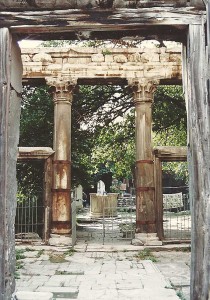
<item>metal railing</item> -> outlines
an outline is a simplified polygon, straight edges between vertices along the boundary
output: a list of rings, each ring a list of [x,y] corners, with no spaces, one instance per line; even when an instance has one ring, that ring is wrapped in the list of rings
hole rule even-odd
[[[80,240],[85,239],[84,238],[92,243],[111,244],[119,244],[123,241],[130,244],[130,241],[134,238],[135,230],[136,216],[135,197],[131,198],[119,198],[114,205],[109,202],[104,202],[106,203],[103,208],[103,212],[100,217],[96,217],[90,216],[90,212],[88,208],[85,208],[83,212],[79,212],[77,216],[78,225],[77,236]]]
[[[130,241],[134,238],[135,230],[136,215],[135,210],[136,210],[135,205],[135,199],[133,198],[119,198],[117,202],[117,207],[104,207],[104,211],[110,210],[109,211],[110,213],[108,217],[106,213],[103,216],[103,244],[113,242],[113,243],[124,240]]]
[[[168,194],[163,194],[163,223],[164,235],[165,239],[176,240],[190,240],[191,234],[191,215],[190,208],[189,193],[185,194],[181,192],[180,193]]]
[[[76,243],[76,228],[77,224],[76,220],[77,208],[77,201],[75,200],[73,200],[71,204],[72,218],[72,245],[73,247]]]
[[[30,194],[19,197],[17,203],[15,223],[15,237],[17,241],[24,241],[41,240],[43,236],[44,224],[44,209],[42,193],[41,191],[38,195],[32,195]]]

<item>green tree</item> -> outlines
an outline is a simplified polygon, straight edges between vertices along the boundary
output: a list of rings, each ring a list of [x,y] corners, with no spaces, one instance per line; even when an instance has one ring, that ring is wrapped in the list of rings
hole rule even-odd
[[[134,176],[135,156],[135,119],[133,106],[131,93],[128,93],[126,100],[126,110],[123,115],[125,116],[118,123],[112,122],[101,130],[94,147],[93,152],[93,157],[92,162],[95,167],[94,172],[99,172],[102,164],[106,166],[107,171],[109,170],[113,173],[114,177],[121,178],[130,178]],[[153,113],[153,138],[154,146],[162,146],[166,145],[171,146],[186,146],[186,112],[182,89],[182,86],[159,86],[154,96]],[[175,172],[175,176],[182,176],[186,178],[186,164],[178,164],[174,163],[171,172]]]
[[[53,104],[52,99],[49,93],[49,89],[46,87],[32,88],[34,87],[25,86],[23,90],[22,99],[21,121],[20,124],[20,135],[19,146],[26,147],[43,147],[45,146],[52,147],[53,137]],[[17,177],[19,189],[19,193],[29,194],[29,193],[33,194],[35,190],[37,195],[43,189],[43,183],[44,161],[31,161],[29,162],[19,162],[17,165]]]
[[[102,174],[111,172],[116,178],[131,178],[134,169],[135,161],[135,125],[133,104],[131,92],[128,87],[114,86],[105,86],[80,86],[80,90],[75,95],[72,107],[72,173],[73,185],[82,184],[83,186],[93,184]],[[52,147],[53,125],[53,105],[52,96],[49,92],[49,88],[45,86],[46,87],[32,88],[25,87],[23,95],[20,140],[20,146],[48,146]],[[154,140],[157,145],[186,145],[186,115],[184,102],[181,87],[170,87],[160,86],[157,90],[155,97],[153,108],[153,124]],[[32,169],[28,170],[26,165],[24,171],[19,180],[21,184],[29,178],[29,174],[31,174],[31,180],[39,177],[39,170],[36,174]],[[40,181],[36,185],[41,185]]]
[[[181,86],[159,86],[156,91],[154,99],[153,112],[153,137],[154,145],[169,146],[186,146],[187,142],[187,129],[186,110],[185,103]]]

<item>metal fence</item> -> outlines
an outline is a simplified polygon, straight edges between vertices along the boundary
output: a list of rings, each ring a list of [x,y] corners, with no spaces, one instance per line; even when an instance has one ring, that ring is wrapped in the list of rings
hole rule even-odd
[[[118,198],[117,207],[104,206],[103,216],[96,218],[90,217],[89,209],[85,209],[81,212],[77,214],[78,228],[77,233],[77,237],[82,240],[86,240],[92,243],[96,242],[103,244],[113,244],[130,242],[135,236],[136,218],[136,206],[135,197],[130,197],[126,198]],[[164,237],[166,241],[168,240],[176,242],[185,241],[189,241],[191,236],[191,217],[189,196],[185,187],[185,192],[173,193],[166,193],[167,189],[165,187],[163,198],[163,223]]]
[[[95,242],[105,244],[113,244],[122,243],[126,243],[130,244],[130,241],[134,238],[135,230],[136,216],[136,212],[135,197],[131,198],[119,198],[117,202],[117,206],[104,206],[103,211],[103,216],[95,218],[89,218],[89,211],[88,209],[78,214],[77,218],[78,222],[78,226],[77,235],[80,239],[85,239],[93,243]]]
[[[190,240],[191,234],[191,218],[190,207],[189,194],[180,192],[179,193],[167,194],[163,194],[163,223],[164,235],[165,239],[182,241],[183,240]]]
[[[15,237],[17,241],[28,241],[41,240],[43,236],[44,224],[44,214],[43,195],[41,191],[38,195],[21,195],[21,197],[18,197],[16,212],[15,225]]]
[[[110,213],[108,217],[106,213],[105,212],[102,221],[103,235],[103,244],[110,243],[116,243],[120,241],[131,241],[133,237],[134,239],[135,229],[136,216],[135,209],[135,200],[131,198],[119,198],[118,200],[117,207],[104,207],[104,212],[108,211],[109,210]]]
[[[77,224],[76,220],[77,208],[77,201],[75,200],[73,200],[71,204],[72,218],[72,245],[73,247],[76,243],[76,228]]]

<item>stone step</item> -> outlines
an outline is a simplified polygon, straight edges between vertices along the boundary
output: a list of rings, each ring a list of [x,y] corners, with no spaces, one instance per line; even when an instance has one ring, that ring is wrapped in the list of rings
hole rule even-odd
[[[53,298],[53,293],[49,292],[32,292],[24,291],[20,291],[16,293],[16,299],[19,300],[52,300]]]

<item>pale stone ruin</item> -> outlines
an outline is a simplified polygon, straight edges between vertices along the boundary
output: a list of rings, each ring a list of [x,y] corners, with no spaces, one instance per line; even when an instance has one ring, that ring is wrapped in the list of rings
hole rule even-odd
[[[136,191],[137,196],[137,212],[136,231],[139,237],[142,231],[150,232],[156,234],[156,240],[159,244],[157,233],[160,238],[161,225],[158,220],[157,211],[155,208],[155,198],[162,196],[155,194],[156,190],[154,178],[154,155],[152,149],[152,140],[151,136],[152,120],[151,116],[154,93],[158,84],[180,83],[182,76],[181,46],[172,44],[167,47],[159,47],[151,44],[149,48],[144,47],[120,49],[111,48],[107,49],[85,48],[72,47],[68,48],[52,48],[22,49],[23,73],[23,78],[24,82],[31,82],[38,79],[44,79],[48,85],[54,88],[55,119],[54,138],[54,149],[55,153],[52,161],[53,166],[58,165],[54,170],[55,180],[52,181],[52,197],[53,201],[48,200],[52,207],[52,227],[50,230],[52,234],[68,234],[70,230],[69,210],[70,196],[68,192],[70,187],[70,162],[71,143],[68,137],[71,131],[71,121],[69,117],[71,113],[71,104],[73,100],[73,94],[77,85],[91,83],[122,84],[130,86],[133,91],[133,99],[136,112],[136,124],[137,170],[137,181],[140,186]],[[97,216],[102,215],[103,205],[99,208],[94,200],[92,200],[91,214]],[[146,201],[144,207],[145,213],[138,214],[142,205],[140,200],[142,192],[146,200],[147,196],[150,200]],[[144,182],[141,183],[141,179],[140,170],[142,165],[146,169]],[[105,194],[105,187],[101,185],[98,189],[98,193]],[[97,196],[91,195],[91,200]],[[60,208],[65,206],[65,211]],[[155,240],[153,237],[153,244]]]
[[[187,106],[188,124],[188,152],[190,180],[190,196],[192,204],[192,225],[191,300],[209,300],[210,277],[209,273],[210,255],[209,219],[210,211],[209,193],[210,189],[209,130],[210,119],[209,108],[210,78],[209,64],[210,58],[210,0],[152,0],[124,1],[120,0],[108,1],[97,1],[93,0],[83,1],[40,0],[30,1],[0,0],[0,113],[1,117],[0,132],[0,207],[0,300],[10,300],[15,287],[14,274],[14,229],[16,188],[15,171],[19,130],[20,102],[22,74],[24,78],[45,78],[46,82],[54,88],[55,120],[54,158],[48,161],[48,171],[53,169],[53,183],[48,179],[48,201],[52,208],[52,222],[51,233],[56,235],[55,240],[63,239],[66,234],[69,244],[71,231],[70,180],[71,150],[69,139],[71,132],[70,120],[71,106],[75,85],[89,80],[130,85],[133,91],[136,114],[136,195],[137,210],[136,233],[142,236],[148,234],[161,236],[162,216],[160,205],[160,183],[157,174],[161,169],[161,157],[154,156],[151,141],[151,107],[156,86],[160,83],[175,82],[182,77]],[[142,40],[147,39],[154,39],[160,42],[160,49],[147,53],[142,50],[124,50],[120,53],[114,50],[111,54],[90,50],[90,53],[83,53],[84,59],[81,66],[72,64],[71,56],[82,59],[81,51],[76,52],[71,48],[67,54],[63,50],[59,53],[52,49],[41,54],[34,49],[29,55],[25,52],[24,71],[22,72],[21,54],[16,41],[23,38],[48,40],[53,39],[114,39],[129,38]],[[179,41],[182,45],[182,64],[177,62],[177,52],[172,54],[161,47],[164,40]],[[166,149],[173,156],[177,156],[177,151]]]
[[[97,184],[97,195],[105,195],[106,194],[105,185],[103,181],[101,179]]]
[[[76,202],[77,209],[82,209],[83,207],[83,189],[82,185],[80,185],[76,187],[74,193],[74,199]]]

